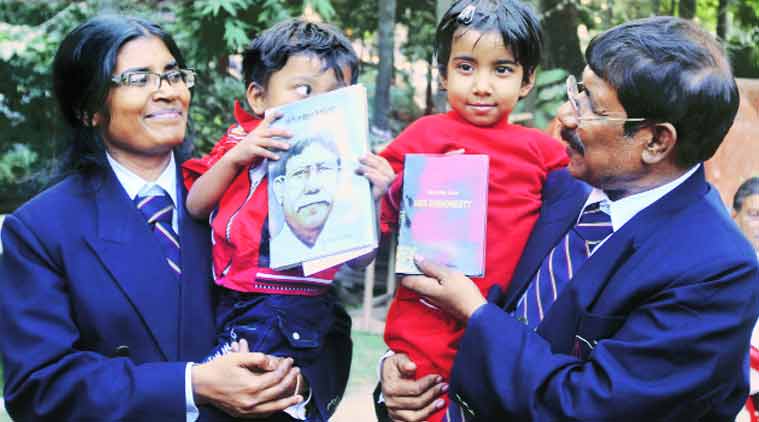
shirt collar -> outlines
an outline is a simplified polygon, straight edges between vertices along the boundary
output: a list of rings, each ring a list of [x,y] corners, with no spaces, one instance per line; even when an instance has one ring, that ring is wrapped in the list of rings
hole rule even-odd
[[[683,183],[699,168],[701,164],[697,164],[680,177],[670,182],[652,189],[629,196],[616,201],[611,201],[605,193],[601,189],[594,188],[586,201],[584,208],[594,203],[601,202],[600,209],[611,216],[613,231],[617,231],[638,213],[669,193]]]
[[[173,153],[170,156],[169,163],[156,180],[152,182],[145,180],[115,160],[110,154],[106,152],[107,159],[117,178],[132,201],[138,194],[143,195],[160,193],[157,189],[159,188],[168,193],[175,206],[177,206],[176,179],[176,165]]]

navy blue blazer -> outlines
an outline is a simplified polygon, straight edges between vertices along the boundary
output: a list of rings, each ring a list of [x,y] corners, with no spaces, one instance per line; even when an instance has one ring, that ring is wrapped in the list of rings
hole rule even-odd
[[[210,250],[208,225],[187,217],[184,207],[180,207],[179,229],[183,275],[179,282],[170,271],[146,223],[110,169],[101,169],[90,175],[73,175],[42,193],[5,218],[2,234],[4,253],[0,261],[0,343],[5,379],[5,404],[10,416],[18,420],[88,420],[185,421],[185,368],[188,361],[201,361],[215,344],[213,284],[210,280]],[[324,359],[312,368],[302,368],[314,391],[314,402],[321,412],[336,404],[345,389],[350,363],[350,322],[343,311],[329,336]],[[201,420],[226,418],[213,409],[201,408]]]
[[[591,189],[563,170],[552,173],[544,187],[544,204],[506,295],[490,294],[492,302],[477,310],[469,321],[453,366],[450,394],[469,414],[467,420],[602,421],[680,420],[695,421],[732,421],[748,395],[748,354],[750,333],[759,313],[759,267],[754,251],[731,221],[716,191],[705,180],[702,168],[671,192],[639,213],[611,237],[583,266],[559,295],[535,333],[510,315],[543,259],[576,220]]]

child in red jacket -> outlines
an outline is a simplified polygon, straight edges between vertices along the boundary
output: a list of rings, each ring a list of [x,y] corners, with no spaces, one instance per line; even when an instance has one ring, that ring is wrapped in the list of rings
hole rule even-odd
[[[358,58],[346,37],[331,25],[292,19],[271,27],[255,39],[244,53],[243,66],[247,101],[254,115],[248,113],[236,102],[234,116],[236,120],[207,156],[186,161],[183,165],[184,181],[188,188],[187,209],[196,218],[210,218],[214,280],[222,288],[216,311],[219,342],[211,357],[228,352],[235,341],[246,339],[251,351],[292,358],[300,368],[308,367],[323,351],[322,347],[339,311],[332,283],[337,266],[306,276],[300,267],[278,271],[269,266],[268,182],[265,159],[281,161],[287,168],[295,162],[294,155],[322,161],[313,164],[304,172],[306,183],[292,188],[290,194],[301,198],[327,189],[323,182],[337,167],[337,153],[328,145],[312,144],[299,150],[297,142],[292,145],[277,139],[290,137],[286,130],[271,128],[270,123],[278,117],[268,109],[356,83],[358,75]],[[385,160],[372,153],[360,159],[359,171],[370,180],[375,200],[383,195],[394,173]],[[314,380],[306,380],[315,391],[312,396],[319,412],[308,416],[308,420],[327,421],[337,402],[325,403]],[[328,205],[323,201],[299,206],[307,216],[323,215]],[[334,360],[345,361],[345,374],[331,374],[335,383],[346,382],[350,358],[350,349],[345,356],[335,356]],[[348,265],[365,266],[374,255],[370,254],[351,261]],[[295,408],[290,415],[302,419]],[[290,161],[282,152],[288,150]]]
[[[566,149],[560,142],[537,130],[509,124],[508,117],[520,98],[526,96],[533,87],[536,67],[540,62],[542,37],[538,19],[529,7],[516,0],[462,0],[454,2],[437,27],[437,59],[442,81],[452,110],[447,113],[423,117],[412,124],[379,154],[386,158],[396,172],[402,172],[405,153],[446,153],[487,154],[490,160],[488,198],[485,276],[474,280],[485,296],[493,285],[507,286],[540,210],[542,186],[549,172],[567,164]],[[400,286],[389,311],[384,339],[391,350],[407,354],[416,364],[418,379],[433,372],[448,379],[463,327],[444,313],[427,305],[417,294]],[[397,224],[402,182],[398,176],[383,201],[382,230],[387,233]],[[430,421],[440,421],[445,413],[445,408],[433,415]]]

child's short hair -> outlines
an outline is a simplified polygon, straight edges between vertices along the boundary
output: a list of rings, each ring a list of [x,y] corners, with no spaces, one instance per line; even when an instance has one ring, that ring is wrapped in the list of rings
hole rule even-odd
[[[352,84],[357,81],[359,60],[350,42],[341,31],[330,24],[311,22],[296,18],[281,22],[264,31],[252,40],[250,44],[243,54],[243,75],[246,87],[254,82],[265,88],[273,73],[284,67],[289,57],[299,54],[312,55],[324,61],[324,70],[333,69],[338,81]],[[343,74],[342,70],[346,65],[351,71],[351,81],[343,81]]]
[[[518,0],[456,0],[443,16],[437,28],[435,48],[439,70],[442,76],[447,78],[447,67],[456,30],[463,27],[481,32],[498,31],[502,36],[504,46],[511,49],[517,63],[521,64],[524,70],[523,80],[527,81],[540,63],[542,50],[543,39],[542,30],[538,18],[530,6]]]

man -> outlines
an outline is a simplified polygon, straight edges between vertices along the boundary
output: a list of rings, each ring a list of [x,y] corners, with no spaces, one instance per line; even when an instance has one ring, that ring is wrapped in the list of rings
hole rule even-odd
[[[737,90],[725,54],[714,39],[693,23],[673,17],[659,17],[629,22],[594,37],[586,51],[587,66],[582,75],[583,93],[571,76],[567,81],[570,103],[559,110],[563,137],[569,145],[570,167],[550,175],[544,187],[544,202],[539,219],[505,295],[491,291],[489,304],[465,276],[419,257],[418,264],[429,277],[406,277],[401,281],[468,325],[452,370],[451,385],[439,385],[434,375],[413,382],[414,364],[401,354],[388,357],[382,367],[382,392],[391,418],[399,421],[422,420],[440,405],[437,396],[446,390],[455,403],[449,409],[448,420],[582,420],[586,421],[663,420],[732,420],[748,395],[748,349],[751,330],[759,312],[759,267],[756,256],[727,215],[716,191],[705,182],[702,162],[712,156],[733,121],[738,105]]]
[[[338,150],[332,141],[320,136],[295,140],[286,155],[278,162],[272,175],[272,190],[281,207],[285,223],[279,233],[272,238],[272,248],[281,247],[293,256],[297,256],[298,252],[307,253],[315,246],[333,208],[340,167],[340,158]]]
[[[733,201],[733,218],[740,229],[752,245],[759,257],[759,177],[752,177],[741,184],[735,193]],[[750,397],[745,406],[736,418],[736,421],[756,421],[758,415],[755,410],[759,401],[759,347],[759,325],[755,325],[751,338],[750,357]]]
[[[758,255],[759,253],[759,177],[752,177],[741,184],[736,192],[733,203],[733,217],[741,230],[746,237],[753,246]]]

